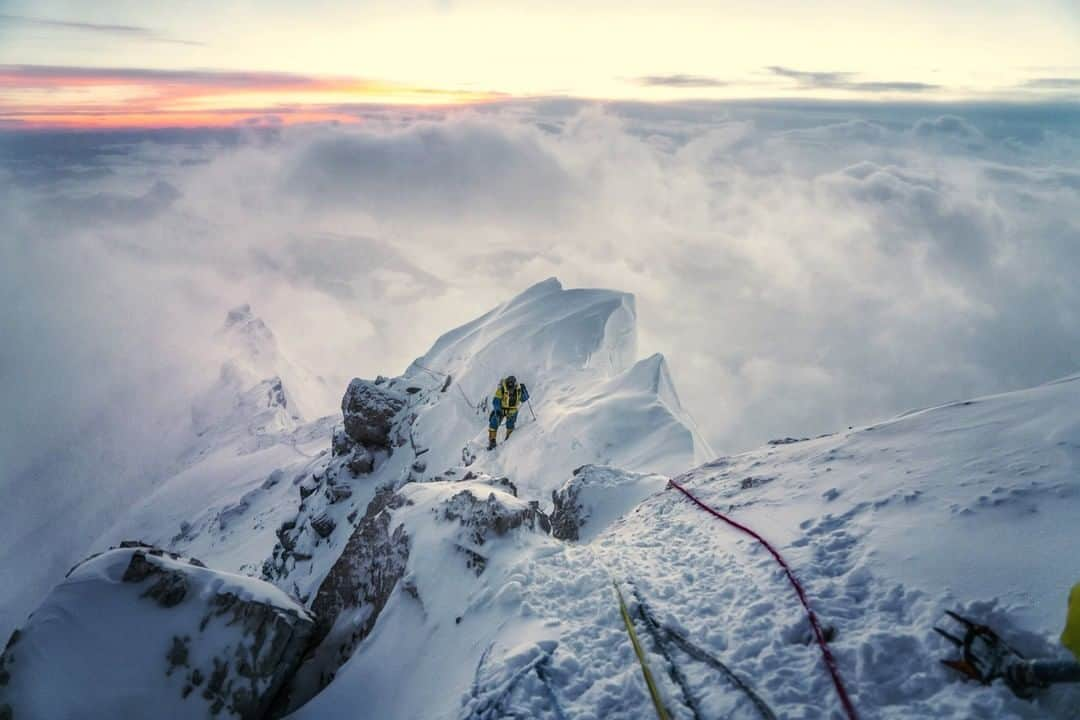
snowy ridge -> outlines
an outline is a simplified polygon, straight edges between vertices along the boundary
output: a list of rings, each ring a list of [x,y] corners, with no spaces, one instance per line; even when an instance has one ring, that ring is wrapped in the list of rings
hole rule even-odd
[[[405,380],[435,390],[449,375],[454,386],[427,405],[417,407],[413,430],[416,446],[429,449],[428,467],[440,468],[460,463],[462,445],[470,443],[474,450],[486,444],[485,422],[487,401],[500,378],[513,373],[529,387],[533,406],[519,412],[519,430],[513,443],[491,455],[478,454],[480,467],[492,473],[510,475],[526,494],[542,498],[558,487],[574,468],[587,463],[610,464],[636,471],[675,472],[713,456],[710,448],[680,404],[662,355],[637,362],[636,312],[632,295],[604,290],[564,290],[555,278],[537,285],[480,318],[440,338],[432,349],[406,369]]]
[[[947,608],[991,622],[1028,656],[1062,656],[1056,638],[1076,568],[1059,559],[1080,553],[1074,518],[1080,515],[1080,384],[1069,379],[1027,390],[920,410],[877,425],[805,441],[786,439],[749,453],[714,460],[681,405],[664,358],[637,360],[633,297],[605,290],[566,290],[550,279],[441,338],[400,377],[352,381],[342,403],[343,415],[305,424],[293,416],[281,373],[238,384],[239,393],[175,475],[135,506],[111,537],[140,537],[227,571],[263,577],[315,617],[314,641],[280,696],[294,718],[354,718],[358,710],[386,720],[477,720],[500,717],[637,719],[647,712],[647,694],[612,592],[612,579],[621,584],[636,618],[641,601],[658,621],[731,669],[779,718],[832,718],[840,709],[799,603],[768,552],[665,487],[674,474],[703,501],[761,533],[782,552],[807,590],[862,718],[1069,718],[1080,697],[1059,687],[1028,703],[1003,688],[965,685],[936,662],[949,650],[931,628]],[[673,719],[692,719],[688,696],[704,717],[759,718],[752,696],[707,664],[644,633],[646,652]],[[486,451],[486,398],[507,372],[529,385],[536,417],[523,407],[515,436]],[[675,662],[686,687],[674,684]]]
[[[836,632],[831,644],[861,716],[880,718],[946,717],[1067,718],[1077,700],[1077,692],[1057,687],[1033,702],[1017,699],[1006,687],[967,685],[937,663],[949,650],[931,628],[948,608],[992,622],[1029,656],[1061,657],[1056,638],[1076,569],[1056,558],[1080,551],[1073,526],[1080,501],[1075,479],[1080,461],[1080,384],[1058,383],[1025,391],[943,406],[863,429],[719,459],[680,477],[705,501],[758,530],[779,547],[806,586],[820,619]],[[449,584],[444,603],[468,609],[460,624],[404,604],[393,604],[333,683],[296,717],[345,718],[351,701],[371,702],[388,718],[472,718],[518,713],[539,718],[575,717],[640,718],[648,698],[619,620],[609,581],[615,577],[646,601],[657,618],[726,663],[781,717],[829,718],[840,708],[795,596],[768,553],[672,492],[652,486],[644,502],[577,544],[542,543],[515,551],[504,571],[482,575],[475,584]],[[669,648],[705,717],[759,717],[750,698],[707,665]],[[691,717],[653,640],[646,649],[674,718]],[[580,496],[621,486],[638,487],[646,477],[620,479],[617,469],[589,470]],[[439,693],[413,692],[438,676]],[[447,692],[456,687],[460,705],[447,708]],[[459,666],[474,667],[471,681]],[[427,570],[438,583],[439,568]]]

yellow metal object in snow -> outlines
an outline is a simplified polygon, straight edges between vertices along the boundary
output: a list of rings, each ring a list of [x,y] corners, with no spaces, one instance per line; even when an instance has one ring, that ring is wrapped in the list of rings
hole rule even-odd
[[[625,626],[641,668],[646,684],[659,720],[670,720],[670,716],[665,706],[648,664],[618,584],[612,580],[616,592],[620,608],[620,612]]]
[[[1072,588],[1069,598],[1067,616],[1065,628],[1061,636],[1061,643],[1075,655],[1080,662],[1080,582]]]

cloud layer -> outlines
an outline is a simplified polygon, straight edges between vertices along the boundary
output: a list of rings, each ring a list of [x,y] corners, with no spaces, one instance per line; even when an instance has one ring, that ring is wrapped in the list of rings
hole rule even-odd
[[[362,129],[318,128],[165,141],[152,135],[117,144],[89,139],[59,166],[48,164],[57,148],[12,155],[0,215],[11,232],[4,238],[4,348],[0,375],[19,422],[4,437],[3,455],[30,461],[42,429],[90,421],[108,395],[133,377],[184,377],[208,355],[204,342],[227,307],[248,301],[313,370],[333,379],[398,372],[440,333],[544,277],[557,274],[567,285],[601,285],[637,293],[645,352],[666,352],[686,403],[720,450],[741,450],[775,436],[819,433],[949,399],[1036,383],[1080,369],[1080,297],[1074,280],[1080,267],[1077,125],[1056,108],[1035,114],[975,107],[948,113],[927,109],[811,105],[589,106],[535,103],[443,115],[372,111]]]
[[[720,452],[737,452],[775,437],[815,435],[949,400],[1039,383],[1080,370],[1080,116],[1069,106],[960,106],[946,110],[908,105],[774,104],[594,105],[553,100],[452,113],[366,109],[360,128],[308,127],[248,131],[0,135],[0,385],[7,421],[0,435],[0,488],[14,504],[0,536],[0,568],[34,552],[43,578],[61,575],[125,503],[145,492],[162,475],[188,427],[187,398],[216,374],[222,355],[213,338],[228,308],[250,302],[294,359],[342,389],[350,377],[399,373],[439,335],[552,274],[568,285],[614,287],[637,294],[642,354],[665,352],[684,403]],[[33,605],[38,588],[29,586],[0,611],[0,628]],[[47,553],[33,541],[44,533],[54,539]]]

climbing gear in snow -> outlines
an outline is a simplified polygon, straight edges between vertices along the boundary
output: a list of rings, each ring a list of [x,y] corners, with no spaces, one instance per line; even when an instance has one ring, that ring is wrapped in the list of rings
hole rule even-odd
[[[517,714],[509,714],[506,706],[511,694],[519,682],[528,674],[535,671],[544,686],[556,720],[567,720],[550,683],[550,678],[547,672],[555,647],[542,651],[540,655],[519,668],[500,686],[495,688],[483,698],[479,681],[483,668],[495,644],[491,642],[482,654],[476,668],[471,693],[475,705],[468,714],[463,716],[466,720],[486,720],[490,718],[517,717]]]
[[[616,593],[622,618],[633,648],[639,662],[645,682],[654,705],[658,720],[670,720],[670,716],[665,706],[648,664],[620,589],[617,582],[613,578],[612,583]]]
[[[942,664],[956,671],[968,679],[988,685],[997,679],[1002,679],[1015,695],[1024,699],[1031,699],[1042,689],[1056,683],[1080,683],[1080,663],[1069,661],[1043,660],[1028,660],[990,627],[950,611],[946,611],[946,615],[958,624],[963,633],[962,637],[935,625],[934,630],[960,650],[959,658],[941,660]]]
[[[795,576],[789,565],[772,544],[754,530],[724,515],[703,502],[674,479],[670,479],[668,484],[679,491],[701,509],[734,528],[752,537],[767,550],[781,567],[790,583],[794,588],[807,616],[815,639],[821,651],[826,668],[830,676],[846,716],[850,720],[857,720],[858,715],[840,675],[836,660],[828,646],[825,636],[817,617],[810,605],[805,590],[800,582]]]
[[[976,622],[951,611],[946,611],[946,615],[960,625],[964,635],[960,637],[937,626],[933,627],[936,632],[960,650],[960,658],[941,660],[942,664],[960,673],[966,677],[984,684],[989,684],[996,678],[1003,677],[1006,666],[1013,660],[1023,660],[1023,655],[1011,647],[990,627]]]
[[[1066,624],[1061,636],[1061,643],[1072,652],[1078,661],[1080,661],[1080,583],[1077,583],[1072,589],[1069,596]]]
[[[655,646],[667,663],[669,677],[680,688],[684,702],[691,712],[695,720],[702,720],[701,711],[683,673],[668,651],[662,637],[662,629],[646,606],[636,586],[631,583],[632,591],[638,606],[638,612],[653,640]]]
[[[667,661],[671,669],[670,674],[673,681],[680,686],[687,704],[695,718],[700,718],[701,714],[686,680],[664,645],[669,642],[675,645],[691,658],[705,664],[721,673],[731,684],[744,693],[764,720],[776,720],[776,716],[767,703],[743,680],[721,661],[690,641],[685,637],[669,627],[661,626],[635,585],[631,584],[640,615],[653,638],[655,644]]]

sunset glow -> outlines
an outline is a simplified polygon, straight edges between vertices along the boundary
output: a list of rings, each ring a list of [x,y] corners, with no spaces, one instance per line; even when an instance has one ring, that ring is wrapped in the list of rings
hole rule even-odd
[[[1071,0],[1002,0],[989,4],[963,0],[951,3],[826,0],[812,5],[786,0],[763,5],[742,0],[713,3],[592,0],[573,4],[459,0],[455,2],[291,3],[280,0],[238,5],[194,1],[175,6],[109,0],[91,5],[62,0],[0,2],[0,127],[52,128],[214,125],[350,121],[365,107],[466,105],[496,100],[565,97],[592,100],[667,101],[753,99],[932,102],[1077,100],[1080,95],[1080,14]]]
[[[497,94],[410,87],[350,78],[312,77],[278,73],[250,73],[159,71],[10,65],[0,67],[0,125],[36,128],[93,128],[176,127],[287,124],[330,121],[353,122],[357,116],[349,108],[373,104],[431,106],[483,102],[496,98]]]

